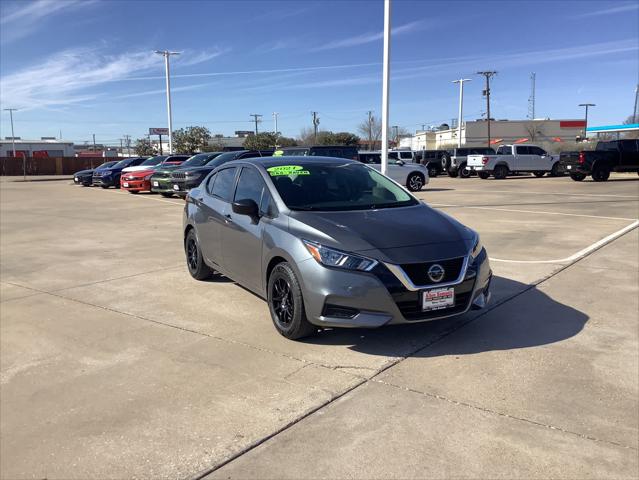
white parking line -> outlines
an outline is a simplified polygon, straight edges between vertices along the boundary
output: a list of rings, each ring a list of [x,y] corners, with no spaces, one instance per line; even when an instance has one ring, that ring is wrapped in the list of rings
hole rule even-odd
[[[491,207],[470,206],[446,204],[438,204],[432,203],[428,205],[444,208],[450,207],[474,209],[502,211],[508,212],[541,214],[565,216],[580,217],[593,218],[617,220],[628,221],[632,221],[636,220],[635,218],[615,217],[567,213],[560,212],[538,211],[530,210],[510,209]]]
[[[617,231],[598,241],[570,256],[562,259],[548,260],[513,260],[501,259],[490,257],[491,261],[510,263],[532,264],[565,263],[569,263],[577,260],[604,246],[639,226],[639,221],[634,221],[633,223]]]

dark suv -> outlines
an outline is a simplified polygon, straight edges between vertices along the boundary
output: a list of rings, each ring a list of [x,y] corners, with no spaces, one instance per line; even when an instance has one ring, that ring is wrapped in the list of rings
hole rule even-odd
[[[273,156],[317,156],[343,158],[358,160],[358,150],[356,146],[311,146],[309,147],[287,147],[276,150]]]
[[[93,172],[92,183],[105,189],[111,186],[118,188],[120,187],[120,179],[123,168],[138,166],[148,159],[145,157],[133,157],[124,159],[112,166],[104,169],[97,169]]]
[[[269,157],[273,155],[273,150],[243,150],[241,151],[232,151],[219,154],[202,166],[198,166],[183,168],[179,168],[171,172],[170,180],[174,194],[180,197],[185,197],[189,190],[198,186],[207,175],[213,170],[219,166],[227,162],[246,158],[261,157]]]
[[[438,175],[443,173],[443,169],[442,160],[448,152],[445,150],[418,150],[414,152],[415,158],[415,162],[424,165],[428,170],[430,177],[435,177]]]
[[[448,150],[442,157],[441,161],[442,169],[447,172],[450,177],[468,178],[474,173],[467,168],[467,155],[496,155],[494,148],[482,147],[465,147],[463,148],[456,148]]]

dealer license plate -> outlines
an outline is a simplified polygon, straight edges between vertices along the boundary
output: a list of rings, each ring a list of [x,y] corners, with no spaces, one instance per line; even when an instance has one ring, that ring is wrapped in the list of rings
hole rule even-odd
[[[444,309],[454,307],[455,303],[455,296],[454,287],[442,288],[427,290],[422,292],[422,311],[430,311]]]
[[[159,182],[158,181],[154,181],[153,184],[154,187],[158,187],[159,186]]]
[[[128,187],[129,187],[129,183],[128,182],[124,182],[123,185],[125,188]]]
[[[179,191],[180,189],[179,185],[175,185],[174,183],[173,188],[174,190]]]

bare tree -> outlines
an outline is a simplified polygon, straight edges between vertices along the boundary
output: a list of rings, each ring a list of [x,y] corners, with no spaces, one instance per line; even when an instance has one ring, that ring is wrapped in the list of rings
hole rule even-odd
[[[538,138],[544,136],[543,129],[544,123],[532,121],[526,123],[524,127],[529,136],[530,142],[536,142]]]
[[[372,150],[374,145],[379,142],[381,138],[382,128],[380,119],[371,114],[370,114],[367,119],[360,123],[357,127],[357,132],[361,134],[363,138],[366,138],[368,142],[368,150]]]

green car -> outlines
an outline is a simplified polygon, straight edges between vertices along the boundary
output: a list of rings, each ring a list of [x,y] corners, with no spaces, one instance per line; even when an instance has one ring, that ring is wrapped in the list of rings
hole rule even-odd
[[[171,175],[172,171],[181,168],[197,167],[202,166],[219,155],[224,152],[207,152],[194,155],[180,165],[167,165],[157,169],[150,179],[151,187],[151,192],[159,193],[165,197],[172,197],[174,193],[173,186],[171,179]]]

